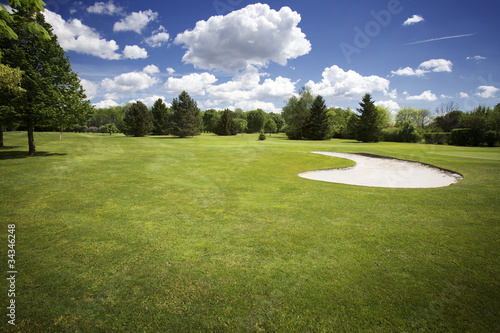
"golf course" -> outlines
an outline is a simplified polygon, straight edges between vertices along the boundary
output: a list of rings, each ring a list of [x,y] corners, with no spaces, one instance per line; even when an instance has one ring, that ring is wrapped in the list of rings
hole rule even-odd
[[[8,277],[9,225],[15,225],[15,297],[9,295],[9,279],[1,283],[2,319],[0,331],[9,332],[486,332],[500,332],[500,148],[398,143],[361,143],[352,140],[294,141],[279,133],[259,142],[257,133],[225,137],[209,134],[182,139],[171,136],[127,137],[122,134],[64,133],[60,142],[58,132],[35,133],[37,155],[29,158],[26,132],[5,132],[5,149],[0,150],[1,265],[4,277]],[[302,178],[298,175],[309,171],[353,167],[354,161],[312,153],[316,151],[369,154],[429,164],[459,174],[464,178],[449,186],[434,188],[388,188],[338,184]],[[15,325],[9,324],[8,305],[15,299]]]

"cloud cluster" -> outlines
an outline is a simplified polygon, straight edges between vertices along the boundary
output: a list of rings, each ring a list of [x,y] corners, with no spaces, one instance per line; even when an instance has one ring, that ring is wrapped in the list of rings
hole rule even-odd
[[[114,15],[122,15],[124,12],[123,8],[115,5],[113,2],[114,1],[110,1],[106,3],[102,2],[97,2],[92,6],[87,7],[87,12],[92,14],[107,15],[113,16]]]
[[[407,96],[406,98],[407,100],[424,101],[434,101],[438,99],[436,95],[434,94],[433,94],[431,90],[426,90],[428,91],[424,91],[422,94],[413,96]]]
[[[160,25],[159,29],[153,32],[152,35],[145,40],[146,44],[147,44],[151,47],[160,47],[162,46],[169,41],[170,37],[165,28],[161,25]]]
[[[311,44],[298,26],[302,16],[285,6],[278,12],[272,9],[266,4],[254,4],[224,16],[214,16],[206,21],[199,21],[193,30],[180,33],[173,42],[188,49],[182,60],[199,68],[210,70],[220,70],[233,72],[251,65],[262,67],[267,65],[271,60],[281,65],[286,65],[287,61],[309,53],[311,49]]]
[[[107,91],[111,91],[113,92],[117,91],[129,93],[134,92],[139,90],[143,90],[148,89],[160,81],[156,78],[151,76],[151,73],[155,73],[158,69],[155,65],[145,67],[142,72],[131,72],[122,74],[112,79],[108,78],[104,79],[101,83],[101,87]]]
[[[142,30],[152,21],[156,21],[158,17],[158,13],[151,10],[144,11],[134,12],[127,16],[123,19],[115,23],[113,29],[115,32],[120,31],[133,31],[139,34],[142,34]]]
[[[496,97],[496,93],[499,92],[500,92],[500,89],[497,88],[493,86],[481,86],[477,89],[481,91],[475,95],[486,99]]]
[[[317,83],[310,81],[305,86],[310,87],[314,94],[319,94],[326,98],[330,98],[348,100],[360,97],[364,94],[368,93],[372,93],[377,91],[382,92],[388,92],[390,81],[375,75],[369,76],[364,76],[352,70],[346,71],[336,65],[325,69],[323,73],[323,79],[321,82]]]
[[[418,15],[413,15],[412,17],[407,19],[403,24],[404,26],[408,26],[416,24],[425,20],[424,19],[422,16]]]
[[[432,59],[421,63],[417,69],[414,69],[410,67],[400,68],[396,71],[391,71],[392,76],[416,76],[421,77],[428,73],[433,72],[452,72],[453,63],[451,61],[443,59]]]

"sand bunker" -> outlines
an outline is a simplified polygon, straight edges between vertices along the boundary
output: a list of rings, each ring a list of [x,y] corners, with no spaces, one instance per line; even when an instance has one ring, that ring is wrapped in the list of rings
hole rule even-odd
[[[357,164],[353,167],[341,169],[322,170],[307,172],[300,174],[300,177],[313,180],[363,186],[375,187],[398,188],[432,188],[448,186],[461,180],[463,177],[456,173],[420,163],[401,160],[390,158],[347,153],[321,152],[311,152],[313,153],[352,160]]]

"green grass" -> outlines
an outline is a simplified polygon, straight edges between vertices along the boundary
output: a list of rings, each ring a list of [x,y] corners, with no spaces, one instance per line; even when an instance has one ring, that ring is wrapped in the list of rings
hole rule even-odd
[[[1,268],[7,274],[7,224],[16,223],[16,306],[16,326],[7,325],[7,280],[1,284],[1,327],[10,332],[404,332],[495,332],[500,330],[500,149],[393,143],[363,144],[341,140],[319,142],[287,140],[284,136],[274,135],[261,143],[255,135],[222,138],[210,134],[183,140],[167,137],[129,138],[119,135],[65,134],[61,143],[57,133],[36,133],[38,157],[27,157],[26,133],[5,133],[5,144],[11,147],[0,151]],[[418,161],[459,172],[465,179],[449,187],[434,189],[392,189],[361,187],[312,181],[298,177],[300,172],[350,166],[350,161],[309,153],[315,151],[362,152]]]

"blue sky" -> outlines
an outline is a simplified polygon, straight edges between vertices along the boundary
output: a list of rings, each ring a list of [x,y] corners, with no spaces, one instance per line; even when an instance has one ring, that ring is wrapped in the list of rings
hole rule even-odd
[[[382,1],[352,0],[271,1],[259,3],[243,0],[126,1],[120,0],[98,2],[90,1],[47,0],[46,20],[51,23],[93,103],[100,108],[140,100],[151,106],[158,97],[169,103],[184,89],[197,101],[201,109],[241,108],[247,110],[261,108],[268,112],[279,112],[290,96],[305,85],[324,97],[328,105],[356,108],[364,93],[371,93],[377,103],[394,111],[406,106],[435,110],[442,103],[453,101],[466,111],[480,104],[492,106],[500,102],[500,52],[498,16],[500,5],[497,0],[433,0],[386,0]]]

